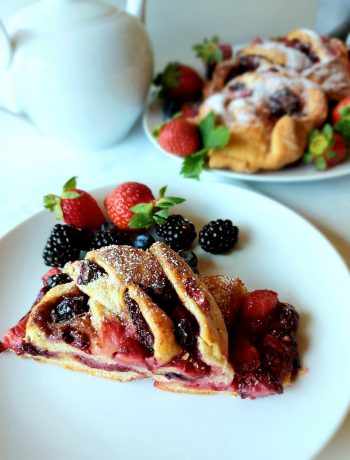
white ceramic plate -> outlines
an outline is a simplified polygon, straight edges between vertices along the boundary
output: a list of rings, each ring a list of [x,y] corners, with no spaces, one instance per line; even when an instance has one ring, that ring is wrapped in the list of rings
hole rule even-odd
[[[231,218],[240,228],[240,242],[232,254],[219,256],[206,255],[196,247],[202,272],[221,273],[240,276],[250,288],[270,288],[278,291],[280,299],[294,304],[301,314],[300,342],[304,365],[310,370],[282,395],[253,401],[234,398],[227,395],[201,396],[166,393],[153,389],[151,381],[141,381],[123,384],[65,370],[57,367],[20,359],[11,353],[0,354],[0,440],[2,460],[81,459],[204,460],[236,458],[241,460],[257,458],[266,459],[302,460],[311,458],[319,451],[335,431],[346,412],[350,397],[350,344],[348,335],[350,286],[347,268],[329,242],[312,226],[293,212],[277,203],[256,193],[228,185],[190,181],[177,181],[169,185],[169,195],[186,196],[187,200],[178,210],[194,221],[197,228],[215,218]],[[42,211],[17,227],[0,241],[1,273],[0,334],[16,323],[28,309],[40,286],[40,277],[46,270],[41,258],[41,252],[53,223],[53,216]],[[163,183],[145,180],[156,192]],[[94,194],[101,199],[109,189],[100,189]]]
[[[230,179],[265,182],[293,182],[316,181],[336,178],[350,174],[350,160],[348,159],[335,167],[325,171],[318,171],[311,165],[305,165],[301,164],[288,167],[278,171],[265,171],[252,174],[242,173],[238,173],[233,171],[221,169],[209,169],[205,171]],[[158,149],[169,157],[177,162],[177,167],[180,173],[182,159],[175,155],[169,153],[162,149],[156,139],[152,134],[154,128],[164,122],[163,113],[161,104],[158,100],[152,99],[149,103],[143,117],[143,124],[144,130],[148,138]]]

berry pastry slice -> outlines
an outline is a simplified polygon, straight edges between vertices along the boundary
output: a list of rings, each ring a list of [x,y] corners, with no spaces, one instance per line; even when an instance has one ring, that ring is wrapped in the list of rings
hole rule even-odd
[[[111,317],[103,317],[103,308],[86,296],[72,281],[52,288],[33,306],[28,314],[14,327],[8,331],[2,341],[2,347],[13,351],[20,356],[33,358],[38,361],[49,362],[60,365],[66,368],[121,381],[125,381],[142,378],[148,373],[139,366],[127,365],[120,365],[114,359],[112,354],[108,352],[108,345],[114,340],[113,331],[123,327],[118,319]],[[108,332],[108,341],[101,343],[101,338],[105,332]],[[99,335],[94,326],[100,320]],[[136,339],[134,344],[138,345]]]
[[[58,364],[64,367],[121,381],[150,377],[154,379],[156,387],[168,391],[195,393],[211,393],[224,392],[251,398],[281,393],[284,387],[292,382],[300,367],[295,336],[299,317],[291,305],[280,303],[275,292],[268,290],[248,292],[241,281],[219,275],[203,277],[197,276],[180,256],[164,243],[157,242],[152,245],[149,251],[138,250],[129,246],[110,246],[88,253],[86,260],[67,264],[65,268],[66,275],[56,279],[57,285],[42,290],[30,312],[13,328],[8,331],[0,345],[0,352],[9,349],[21,356]]]

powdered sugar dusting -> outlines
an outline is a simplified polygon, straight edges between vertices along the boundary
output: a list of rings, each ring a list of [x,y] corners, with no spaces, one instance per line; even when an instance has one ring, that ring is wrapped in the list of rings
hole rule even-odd
[[[99,257],[111,267],[122,280],[123,284],[128,284],[132,283],[139,285],[160,289],[166,286],[167,280],[158,262],[151,253],[128,246],[118,245],[110,245],[99,250]]]

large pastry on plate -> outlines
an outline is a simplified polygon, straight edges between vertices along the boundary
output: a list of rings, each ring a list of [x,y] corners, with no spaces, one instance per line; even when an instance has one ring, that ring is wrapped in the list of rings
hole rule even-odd
[[[209,112],[214,112],[219,123],[228,127],[231,133],[229,142],[224,148],[210,150],[209,155],[209,167],[216,168],[227,168],[237,172],[252,173],[261,170],[277,170],[297,161],[303,155],[307,142],[308,135],[312,129],[321,125],[326,118],[328,108],[326,96],[318,85],[292,71],[286,71],[271,65],[252,71],[246,72],[228,81],[222,90],[214,92],[204,100],[200,108],[200,119],[204,118]]]
[[[62,284],[43,291],[27,315],[8,331],[0,344],[0,351],[10,349],[18,355],[121,381],[152,377],[156,387],[165,390],[190,393],[214,393],[223,392],[253,398],[282,393],[284,386],[289,386],[300,368],[295,334],[298,324],[298,316],[293,307],[278,301],[277,294],[272,291],[258,291],[248,292],[241,281],[219,275],[202,277],[196,276],[180,256],[163,243],[157,241],[147,252],[128,246],[109,246],[88,253],[85,260],[66,264],[65,271],[67,275]]]

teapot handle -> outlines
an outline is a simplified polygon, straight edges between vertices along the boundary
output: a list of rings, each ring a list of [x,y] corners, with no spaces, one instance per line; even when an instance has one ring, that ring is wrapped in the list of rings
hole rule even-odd
[[[127,0],[126,7],[126,11],[130,14],[136,17],[143,23],[145,22],[145,12],[146,0]]]

